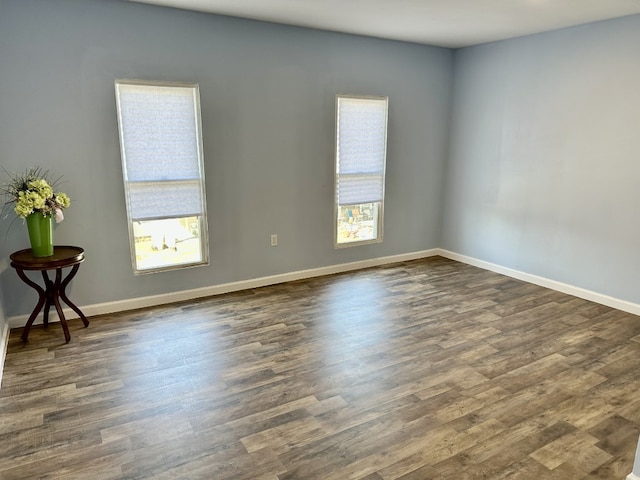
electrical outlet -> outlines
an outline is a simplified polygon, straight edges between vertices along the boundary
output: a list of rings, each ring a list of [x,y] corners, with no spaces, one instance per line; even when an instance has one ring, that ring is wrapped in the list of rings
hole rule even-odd
[[[277,246],[278,244],[278,238],[277,234],[271,234],[271,246]]]

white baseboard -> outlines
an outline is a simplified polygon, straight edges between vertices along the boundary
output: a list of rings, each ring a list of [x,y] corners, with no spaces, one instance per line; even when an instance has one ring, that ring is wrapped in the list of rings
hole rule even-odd
[[[2,377],[4,365],[8,344],[10,329],[9,323],[5,322],[0,333],[0,389],[1,387]]]
[[[439,255],[440,249],[427,250],[365,260],[280,274],[211,286],[195,289],[150,296],[134,298],[110,302],[79,306],[87,317],[149,307],[227,293],[281,283],[356,270]],[[11,328],[18,328],[24,326],[30,314],[9,317],[8,321]],[[63,308],[64,318],[71,319],[78,318],[77,314],[69,308]],[[51,322],[59,321],[54,309],[48,316]],[[41,324],[43,320],[41,313],[33,324]]]
[[[607,306],[636,315],[640,315],[640,305],[638,304],[619,299],[571,285],[538,276],[470,257],[445,250],[439,249],[438,254],[444,257],[521,280],[580,298]]]

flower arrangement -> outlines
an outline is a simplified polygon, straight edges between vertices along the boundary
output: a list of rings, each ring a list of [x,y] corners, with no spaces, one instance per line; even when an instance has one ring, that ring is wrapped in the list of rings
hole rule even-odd
[[[10,182],[2,186],[2,190],[10,199],[4,204],[3,211],[8,205],[15,204],[13,210],[20,218],[25,218],[34,213],[40,212],[45,217],[53,215],[57,223],[61,222],[64,218],[62,210],[70,206],[70,199],[65,193],[54,191],[59,180],[51,181],[48,172],[39,167],[35,167],[27,170],[22,174],[11,175]]]

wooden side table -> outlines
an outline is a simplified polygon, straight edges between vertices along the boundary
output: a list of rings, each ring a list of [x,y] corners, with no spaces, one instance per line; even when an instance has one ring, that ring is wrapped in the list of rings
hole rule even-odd
[[[65,288],[76,274],[80,265],[84,260],[84,249],[74,246],[55,246],[53,255],[45,257],[34,257],[30,249],[19,250],[10,255],[11,265],[16,271],[19,277],[28,285],[35,289],[39,295],[39,299],[25,326],[21,337],[23,342],[27,341],[30,329],[39,312],[44,308],[43,324],[48,327],[48,316],[51,305],[55,306],[62,326],[66,342],[71,341],[67,323],[60,303],[60,299],[80,316],[85,327],[89,326],[89,321],[77,306],[69,300],[65,292]],[[44,288],[28,278],[24,271],[41,271],[44,281]],[[47,270],[56,270],[55,281],[50,280]],[[67,267],[72,267],[67,276],[62,279],[62,270]]]

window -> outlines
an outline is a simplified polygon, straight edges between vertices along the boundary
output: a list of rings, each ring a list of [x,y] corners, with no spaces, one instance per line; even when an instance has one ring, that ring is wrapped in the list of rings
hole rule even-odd
[[[199,93],[198,85],[179,83],[154,83],[118,80],[115,85],[124,183],[133,269],[136,274],[199,265],[208,263],[208,251]]]
[[[382,234],[387,125],[388,97],[362,97],[339,95],[336,98],[336,129],[335,204],[335,246],[339,247],[367,243],[382,242]]]

